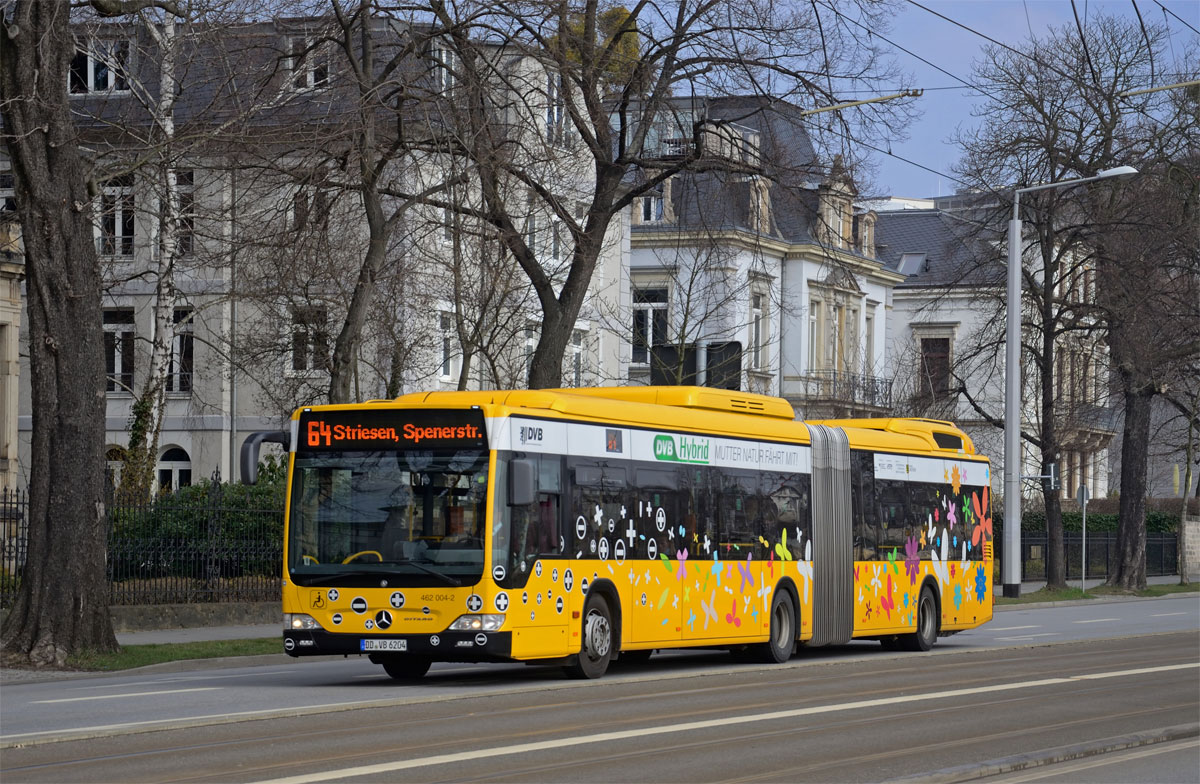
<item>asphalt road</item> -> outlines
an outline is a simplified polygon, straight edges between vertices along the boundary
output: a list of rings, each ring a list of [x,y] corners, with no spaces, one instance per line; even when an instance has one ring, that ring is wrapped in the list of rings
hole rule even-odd
[[[0,775],[6,783],[30,781],[799,781],[966,780],[989,770],[989,760],[1052,760],[1060,750],[1096,748],[1133,735],[1151,740],[1195,738],[1200,707],[1200,601],[1194,597],[1007,611],[981,629],[942,640],[931,654],[893,654],[867,643],[803,652],[782,666],[737,665],[717,652],[657,655],[647,664],[618,667],[601,682],[568,682],[555,669],[517,666],[442,666],[418,686],[397,685],[364,660],[283,661],[276,665],[4,685],[0,727]],[[1193,745],[1173,752],[1130,759],[1133,766],[1157,765],[1164,778],[1138,777],[1141,781],[1177,781],[1170,765],[1186,772]]]

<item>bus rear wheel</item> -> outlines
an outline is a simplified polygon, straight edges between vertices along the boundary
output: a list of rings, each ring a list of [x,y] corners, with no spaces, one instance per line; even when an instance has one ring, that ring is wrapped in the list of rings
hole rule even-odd
[[[916,631],[912,633],[901,636],[901,644],[905,650],[922,652],[930,650],[936,641],[938,630],[938,620],[937,605],[931,590],[927,588],[922,588],[917,608]]]
[[[570,677],[582,679],[594,679],[603,676],[606,672],[614,650],[614,636],[610,610],[607,601],[598,595],[589,596],[586,603],[582,625],[582,642],[580,651],[566,669]]]
[[[767,663],[784,663],[791,658],[795,645],[796,630],[795,609],[790,596],[785,590],[775,590],[770,613],[770,640],[760,645],[757,651],[759,659]]]
[[[430,659],[411,657],[391,657],[383,659],[379,662],[390,677],[400,681],[413,681],[421,679],[430,669],[431,663]]]

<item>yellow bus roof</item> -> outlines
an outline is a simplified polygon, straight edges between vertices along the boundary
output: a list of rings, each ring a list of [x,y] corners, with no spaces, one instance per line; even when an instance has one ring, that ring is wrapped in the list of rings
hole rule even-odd
[[[517,415],[718,434],[725,436],[809,443],[809,435],[804,422],[796,420],[793,407],[783,398],[696,386],[632,386],[534,390],[441,391],[411,393],[392,400],[376,400],[361,404],[311,407],[315,409],[374,408],[480,408],[490,417]],[[809,421],[846,430],[852,447],[876,450],[952,454],[960,456],[975,455],[974,445],[968,435],[948,421],[905,418],[868,418]]]

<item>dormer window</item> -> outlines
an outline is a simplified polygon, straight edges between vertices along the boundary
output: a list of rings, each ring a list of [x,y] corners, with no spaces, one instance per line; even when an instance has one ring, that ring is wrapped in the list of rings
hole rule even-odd
[[[129,42],[124,40],[116,41],[94,41],[85,46],[78,46],[72,60],[68,76],[70,94],[77,95],[101,92],[115,92],[128,91]]]
[[[331,74],[331,58],[327,47],[305,37],[294,37],[289,40],[290,54],[288,65],[291,72],[291,84],[295,90],[306,90],[323,89],[329,85]]]
[[[664,208],[664,202],[662,194],[650,194],[639,199],[640,207],[641,222],[645,224],[660,222],[663,220]]]

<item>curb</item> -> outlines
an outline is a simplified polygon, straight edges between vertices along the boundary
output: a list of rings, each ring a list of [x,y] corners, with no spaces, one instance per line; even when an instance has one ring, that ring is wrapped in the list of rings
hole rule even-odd
[[[952,784],[1021,771],[1159,743],[1200,736],[1200,722],[1144,731],[1077,744],[1004,757],[979,763],[952,767],[928,773],[918,774],[893,780],[905,784]]]

